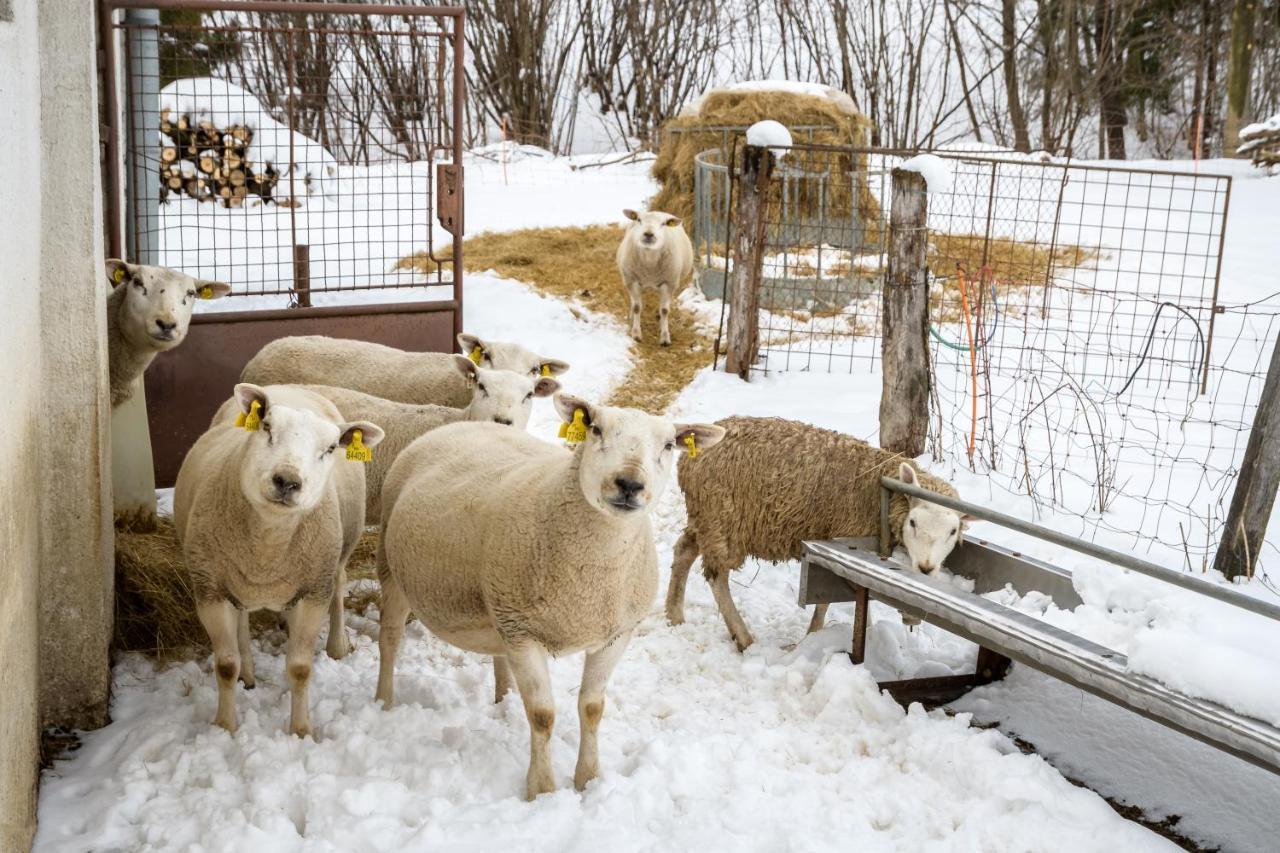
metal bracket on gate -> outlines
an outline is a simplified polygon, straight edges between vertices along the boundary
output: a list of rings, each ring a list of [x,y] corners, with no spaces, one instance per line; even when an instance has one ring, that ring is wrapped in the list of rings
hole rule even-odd
[[[463,219],[461,201],[461,191],[463,179],[463,167],[458,164],[438,164],[436,174],[437,216],[441,225],[457,239],[463,235]]]

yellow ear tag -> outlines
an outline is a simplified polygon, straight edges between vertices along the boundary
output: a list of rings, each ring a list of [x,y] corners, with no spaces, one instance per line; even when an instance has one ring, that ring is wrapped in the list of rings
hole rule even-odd
[[[540,375],[543,377],[550,377],[553,375],[549,364],[545,363],[541,365]]]
[[[481,364],[483,354],[483,350],[479,345],[475,345],[469,355],[469,357],[477,366]]]
[[[112,274],[112,278],[115,283],[119,283],[122,282],[125,276],[125,270],[121,267],[116,267]]]
[[[198,296],[202,299],[208,300],[214,298],[214,291],[211,285],[206,285],[200,289]]]
[[[559,434],[570,445],[575,445],[585,440],[586,436],[586,426],[584,420],[585,412],[581,409],[576,409],[574,413],[572,423],[562,422]]]
[[[687,448],[689,458],[696,458],[699,452],[696,445],[696,438],[694,434],[690,432],[683,440],[683,442]]]
[[[261,428],[261,417],[259,413],[261,407],[261,403],[258,399],[251,402],[250,410],[247,414],[243,411],[238,414],[235,424],[237,427],[241,427],[247,431],[259,431]]]
[[[364,446],[362,442],[362,432],[354,429],[351,441],[347,447],[346,452],[346,459],[350,461],[356,461],[364,463],[370,462],[372,457],[371,449]]]

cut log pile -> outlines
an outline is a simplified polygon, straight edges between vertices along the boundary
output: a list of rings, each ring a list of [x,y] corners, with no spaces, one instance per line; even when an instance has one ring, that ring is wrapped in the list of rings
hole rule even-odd
[[[242,124],[218,128],[208,120],[193,120],[190,115],[173,116],[166,108],[161,113],[160,129],[165,138],[160,153],[161,202],[166,201],[171,193],[188,196],[201,201],[217,201],[229,208],[242,206],[251,196],[264,202],[278,201],[273,197],[280,175],[272,163],[260,165],[251,162],[249,156],[253,135],[253,129]]]
[[[1249,155],[1254,165],[1267,169],[1280,166],[1280,114],[1266,121],[1250,125],[1241,130],[1239,137],[1241,144],[1237,150],[1238,155]]]

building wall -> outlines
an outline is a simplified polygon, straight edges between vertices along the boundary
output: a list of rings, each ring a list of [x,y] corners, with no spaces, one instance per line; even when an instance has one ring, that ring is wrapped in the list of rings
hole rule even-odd
[[[101,230],[95,78],[94,4],[88,0],[0,0],[0,383],[5,395],[0,423],[0,701],[0,850],[27,850],[34,829],[40,724],[91,727],[105,723],[109,690],[108,648],[111,631],[111,537],[107,466],[107,410]]]

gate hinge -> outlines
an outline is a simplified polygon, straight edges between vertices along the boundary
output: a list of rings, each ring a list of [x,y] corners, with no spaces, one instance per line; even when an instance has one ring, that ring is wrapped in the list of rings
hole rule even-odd
[[[436,181],[437,217],[442,227],[456,238],[463,237],[463,211],[461,202],[463,177],[463,167],[458,164],[443,164],[437,164]]]

